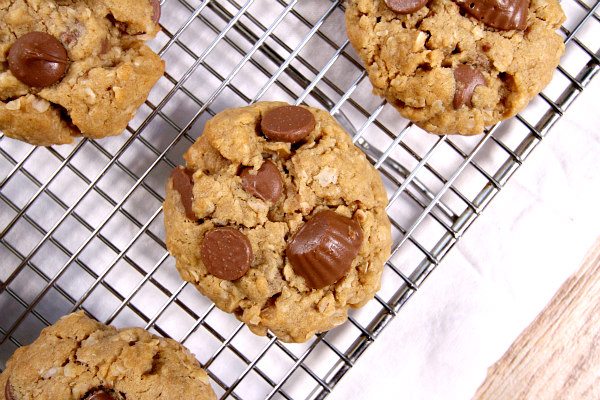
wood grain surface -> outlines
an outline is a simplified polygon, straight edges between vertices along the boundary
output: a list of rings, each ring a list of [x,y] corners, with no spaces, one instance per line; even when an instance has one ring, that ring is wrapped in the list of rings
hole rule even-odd
[[[579,271],[565,282],[549,304],[536,319],[520,336],[498,362],[489,369],[487,378],[475,395],[475,399],[488,399],[499,400],[534,399],[539,400],[552,399],[569,400],[600,399],[600,239],[589,253]]]

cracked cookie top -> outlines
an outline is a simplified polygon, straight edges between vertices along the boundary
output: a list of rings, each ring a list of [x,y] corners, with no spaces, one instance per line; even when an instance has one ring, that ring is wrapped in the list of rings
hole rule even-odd
[[[268,329],[284,341],[302,342],[345,321],[349,307],[360,307],[373,297],[379,287],[384,264],[390,252],[391,240],[390,223],[386,215],[387,196],[379,174],[352,142],[349,136],[327,112],[309,107],[293,107],[283,103],[263,102],[247,107],[223,111],[207,122],[203,134],[185,155],[186,167],[176,169],[168,182],[164,207],[167,243],[183,279],[192,283],[221,309],[233,313],[256,334],[265,335]]]
[[[164,71],[163,61],[143,43],[159,31],[160,3],[156,0],[67,0],[63,1],[19,0],[0,0],[0,129],[5,135],[37,145],[69,144],[76,136],[100,138],[121,133]]]
[[[39,337],[33,344],[18,349],[8,362],[7,367],[0,377],[0,400],[122,400],[189,399],[212,400],[216,398],[210,386],[208,377],[191,353],[175,341],[154,336],[142,329],[137,328],[118,330],[110,326],[106,326],[87,317],[81,311],[62,318],[54,325],[43,330]]]
[[[349,0],[346,9],[347,32],[351,42],[364,63],[375,93],[387,99],[401,114],[429,132],[439,134],[479,134],[486,127],[513,116],[525,107],[533,97],[548,84],[564,50],[563,40],[556,32],[565,18],[557,0],[436,0],[424,1],[402,0]]]

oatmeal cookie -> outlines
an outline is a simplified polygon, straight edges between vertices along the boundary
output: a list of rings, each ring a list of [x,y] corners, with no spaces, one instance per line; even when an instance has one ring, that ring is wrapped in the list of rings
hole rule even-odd
[[[175,341],[154,336],[142,329],[136,328],[118,330],[90,319],[80,312],[61,318],[56,324],[45,329],[33,344],[18,349],[8,362],[7,367],[0,377],[0,400],[125,400],[186,399],[215,400],[216,396],[210,386],[208,376],[191,353]]]
[[[365,64],[375,93],[384,97],[404,116],[432,134],[479,134],[486,127],[513,116],[525,107],[533,97],[548,84],[564,50],[563,40],[555,31],[565,19],[558,0],[349,0],[346,9],[347,32],[351,42]]]
[[[66,0],[62,1],[18,0],[1,0],[0,5],[0,130],[7,136],[36,145],[70,144],[77,135],[96,139],[122,133],[140,105],[145,101],[150,90],[164,72],[164,62],[143,42],[159,32],[160,3],[156,0]]]
[[[192,283],[221,309],[234,314],[256,334],[265,335],[269,329],[284,342],[303,342],[346,321],[348,309],[360,307],[372,298],[379,287],[384,264],[390,253],[391,241],[390,223],[386,213],[387,195],[379,175],[366,158],[353,144],[349,136],[327,112],[309,107],[290,106],[284,103],[264,102],[247,107],[226,110],[208,121],[201,137],[185,154],[186,167],[176,168],[168,182],[164,209],[168,248],[176,259],[177,267],[183,279]]]

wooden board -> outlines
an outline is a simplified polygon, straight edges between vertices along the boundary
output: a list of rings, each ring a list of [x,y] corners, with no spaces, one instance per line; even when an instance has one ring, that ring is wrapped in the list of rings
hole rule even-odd
[[[529,327],[519,337],[500,360],[489,369],[487,379],[476,392],[475,399],[511,400],[522,399],[558,399],[562,400],[573,399],[582,400],[589,399],[600,400],[600,239],[589,253],[579,271],[565,282],[549,304]]]

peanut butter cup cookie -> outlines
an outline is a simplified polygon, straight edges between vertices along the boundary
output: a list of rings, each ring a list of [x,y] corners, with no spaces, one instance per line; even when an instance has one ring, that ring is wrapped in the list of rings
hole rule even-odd
[[[348,0],[346,12],[347,31],[351,42],[365,64],[375,93],[384,97],[404,116],[431,133],[442,134],[479,134],[486,127],[513,116],[525,107],[533,97],[548,84],[564,50],[563,40],[556,32],[565,18],[558,0]]]
[[[355,146],[348,135],[327,112],[309,107],[290,106],[284,103],[263,102],[244,108],[226,110],[207,122],[203,135],[185,154],[186,166],[175,169],[168,182],[164,209],[168,248],[175,258],[182,278],[192,283],[221,309],[233,313],[256,334],[265,335],[269,329],[282,340],[290,342],[305,342],[316,333],[326,331],[344,322],[349,308],[360,307],[372,298],[379,287],[384,264],[390,253],[391,241],[390,223],[386,215],[387,196],[379,174]]]
[[[54,325],[43,330],[40,336],[33,344],[18,349],[8,362],[7,367],[0,377],[0,400],[123,400],[188,399],[212,400],[217,399],[210,386],[208,376],[191,353],[175,341],[154,336],[142,329],[136,328],[119,330],[99,323],[79,312],[62,318]]]
[[[143,42],[159,31],[160,4],[158,0],[87,0],[41,1],[8,0],[0,2],[0,130],[7,136],[36,145],[68,144],[77,136],[100,138],[121,133],[164,71],[164,62]]]

